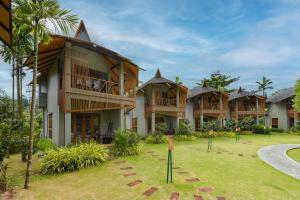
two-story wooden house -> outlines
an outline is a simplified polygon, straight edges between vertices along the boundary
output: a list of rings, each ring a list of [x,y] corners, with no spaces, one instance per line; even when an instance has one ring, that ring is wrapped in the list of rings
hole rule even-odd
[[[139,70],[138,66],[129,59],[113,51],[91,41],[83,22],[81,22],[74,38],[58,35],[52,35],[50,43],[46,45],[39,45],[38,73],[39,97],[39,107],[43,109],[44,117],[43,136],[52,138],[53,142],[59,145],[65,145],[79,141],[84,142],[94,139],[100,142],[111,142],[114,131],[119,128],[126,128],[126,112],[135,107],[136,87],[137,87]],[[26,61],[26,66],[32,69],[33,61],[33,56]]]
[[[239,88],[239,89],[231,93],[228,100],[229,104],[230,115],[232,119],[239,120],[245,117],[251,117],[256,118],[256,119],[257,125],[260,117],[265,117],[266,97],[258,95],[253,92],[247,91],[241,88]]]
[[[188,97],[188,105],[192,109],[187,109],[187,113],[192,111],[192,117],[193,118],[189,119],[192,123],[195,130],[198,131],[202,130],[204,123],[213,120],[220,119],[220,125],[222,126],[224,121],[228,116],[228,99],[229,95],[228,94],[210,86],[198,86],[190,90]]]
[[[281,128],[285,130],[287,130],[299,123],[300,117],[300,112],[296,110],[293,106],[293,100],[295,95],[294,93],[294,89],[295,88],[292,87],[281,90],[269,98],[267,100],[268,111],[267,116],[267,122],[268,126],[272,126],[274,128]]]
[[[156,125],[160,123],[165,123],[167,127],[167,134],[173,134],[179,123],[179,120],[185,118],[185,107],[188,89],[184,86],[162,77],[160,72],[158,69],[155,76],[140,87],[137,92],[136,104],[136,108],[132,112],[133,117],[132,120],[132,129],[144,135],[155,132]]]

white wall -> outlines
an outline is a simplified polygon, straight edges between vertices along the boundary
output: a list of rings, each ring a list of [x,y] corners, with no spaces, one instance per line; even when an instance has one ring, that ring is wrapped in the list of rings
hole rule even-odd
[[[192,101],[188,101],[186,104],[185,111],[185,118],[188,119],[191,125],[193,130],[195,130],[195,123],[193,115],[193,103]]]
[[[147,125],[145,117],[145,101],[144,94],[137,94],[136,99],[136,107],[132,112],[132,117],[137,118],[137,132],[145,136],[147,133]]]
[[[278,128],[281,128],[285,130],[288,130],[288,120],[286,107],[286,103],[284,102],[279,102],[281,103],[271,104],[269,107],[269,116],[268,114],[267,122],[268,126],[271,126],[272,124],[272,118],[278,118]]]

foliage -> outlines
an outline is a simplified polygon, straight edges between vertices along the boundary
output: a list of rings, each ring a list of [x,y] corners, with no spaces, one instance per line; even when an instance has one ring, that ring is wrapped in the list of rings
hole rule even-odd
[[[7,170],[8,166],[7,163],[1,162],[0,163],[0,193],[5,192],[7,189],[8,185],[7,174]]]
[[[203,126],[203,130],[206,131],[213,130],[218,131],[222,129],[220,122],[220,119],[215,119],[217,120],[213,120],[206,122],[204,122]]]
[[[270,128],[270,131],[273,132],[283,133],[285,131],[281,128]]]
[[[239,79],[239,77],[233,77],[223,74],[219,71],[215,71],[217,72],[212,73],[208,79],[206,78],[202,79],[200,84],[199,82],[198,85],[208,85],[218,89],[222,91],[230,92],[233,91],[228,88],[228,86],[234,82],[238,81]]]
[[[142,144],[140,142],[140,138],[138,134],[134,132],[131,132],[127,130],[123,130],[119,129],[115,131],[115,138],[114,138],[112,150],[113,154],[120,156],[137,155],[141,152],[142,148]]]
[[[186,135],[177,135],[173,136],[174,140],[179,141],[192,141],[196,139],[196,137],[190,134]]]
[[[44,152],[48,151],[52,149],[56,149],[57,147],[52,141],[51,139],[41,139],[43,140],[39,140],[37,143],[37,149]]]
[[[185,121],[180,121],[179,124],[178,128],[176,130],[175,135],[191,135],[192,133],[192,129],[190,124],[188,120],[183,120]]]
[[[272,84],[274,83],[270,80],[272,79],[268,79],[264,76],[263,76],[261,81],[257,81],[256,83],[258,84],[258,90],[261,91],[262,91],[263,95],[263,96],[267,96],[266,90],[271,89],[273,89]]]
[[[247,131],[251,130],[252,126],[255,124],[255,120],[251,117],[249,116],[250,117],[246,117],[239,121],[238,122],[237,126],[241,128],[241,130],[249,130]]]
[[[253,125],[253,126],[252,128],[254,133],[259,134],[264,134],[269,135],[271,132],[269,128],[261,125]]]
[[[294,88],[295,92],[294,105],[295,109],[297,109],[297,111],[300,111],[300,80],[299,78],[296,82],[295,86],[295,90]]]
[[[168,139],[167,141],[167,136],[160,134],[150,134],[145,138],[145,142],[149,144],[156,144],[167,143]]]
[[[213,137],[235,137],[235,133],[231,131],[214,131],[213,133]],[[209,131],[206,131],[202,132],[196,132],[193,134],[195,137],[204,138],[208,138],[209,136]]]
[[[156,124],[155,134],[157,135],[164,134],[166,133],[167,129],[166,123],[160,123]]]
[[[51,174],[58,173],[69,172],[77,170],[91,166],[98,165],[106,161],[108,156],[106,150],[101,146],[95,143],[91,142],[92,143],[79,144],[81,145],[70,147],[66,147],[58,148],[54,150],[49,150],[47,154],[43,158],[41,163],[40,170],[42,174]]]
[[[224,129],[228,131],[233,131],[235,129],[236,125],[236,121],[232,119],[225,119],[225,122]]]
[[[180,78],[180,76],[176,76],[175,78],[175,82],[178,84],[182,84],[182,82]]]

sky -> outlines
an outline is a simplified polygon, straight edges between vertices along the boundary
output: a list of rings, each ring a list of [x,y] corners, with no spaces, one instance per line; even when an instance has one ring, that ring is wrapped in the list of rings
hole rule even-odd
[[[61,0],[60,3],[63,8],[69,9],[83,20],[85,24],[92,41],[115,51],[129,58],[146,71],[140,71],[140,80],[144,82],[154,76],[156,69],[160,68],[162,75],[174,81],[176,76],[180,76],[183,83],[190,88],[194,87],[197,82],[218,70],[225,74],[233,76],[239,76],[240,80],[230,86],[234,88],[242,87],[249,90],[257,89],[256,81],[261,80],[263,75],[273,81],[274,90],[293,86],[295,82],[300,76],[300,0],[178,0],[104,0],[100,1],[92,0]],[[11,93],[11,85],[10,68],[0,60],[0,87]],[[31,78],[31,74],[28,74],[25,80],[27,83]]]

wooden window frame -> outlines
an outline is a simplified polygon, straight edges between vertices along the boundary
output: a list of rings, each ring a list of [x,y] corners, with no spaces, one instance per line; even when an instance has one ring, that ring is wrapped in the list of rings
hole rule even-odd
[[[53,136],[53,113],[49,113],[47,116],[48,121],[47,119],[48,132],[48,136],[51,140]]]
[[[272,118],[272,128],[278,128],[278,118]]]

